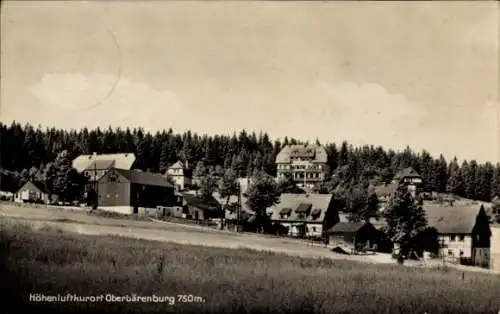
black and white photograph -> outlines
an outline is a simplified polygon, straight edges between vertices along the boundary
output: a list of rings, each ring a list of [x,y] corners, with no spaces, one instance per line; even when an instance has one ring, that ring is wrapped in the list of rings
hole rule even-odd
[[[368,314],[500,314],[500,5],[498,1],[249,1],[5,0],[1,2],[0,180],[0,313],[160,313],[253,314],[257,313]]]

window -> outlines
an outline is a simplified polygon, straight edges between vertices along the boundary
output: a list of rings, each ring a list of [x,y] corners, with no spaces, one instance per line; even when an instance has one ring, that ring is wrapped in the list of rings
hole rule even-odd
[[[316,232],[316,227],[314,226],[311,228],[312,232]]]
[[[461,253],[459,253],[461,257],[462,255],[463,257],[464,253],[463,250],[458,251]]]
[[[453,251],[452,250],[448,250],[448,254],[449,256],[453,256]]]
[[[459,237],[459,241],[464,241],[465,237],[464,235],[460,235]]]
[[[455,235],[451,235],[450,237],[450,241],[455,241]]]

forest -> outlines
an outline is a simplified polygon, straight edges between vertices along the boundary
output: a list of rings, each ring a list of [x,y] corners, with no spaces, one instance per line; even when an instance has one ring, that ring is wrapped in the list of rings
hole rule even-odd
[[[14,121],[9,125],[0,123],[1,149],[1,190],[13,192],[28,180],[61,169],[54,169],[55,162],[62,151],[66,151],[64,164],[81,154],[100,153],[134,153],[137,157],[135,167],[144,171],[165,172],[169,165],[181,159],[193,168],[196,175],[213,172],[222,172],[226,169],[231,169],[240,177],[252,176],[256,171],[263,171],[274,177],[276,173],[275,158],[284,145],[305,143],[297,139],[285,138],[281,141],[272,139],[267,133],[251,133],[243,130],[230,136],[222,135],[202,135],[187,131],[181,134],[169,129],[153,133],[146,131],[142,128],[124,129],[119,128],[70,130],[36,127],[29,124],[23,125]],[[411,166],[422,175],[424,182],[423,190],[428,192],[451,193],[464,198],[487,201],[500,194],[500,164],[480,163],[474,160],[459,162],[457,158],[446,160],[443,155],[433,156],[426,151],[415,152],[409,147],[401,151],[370,145],[354,146],[347,142],[337,143],[318,143],[325,146],[329,156],[328,162],[332,179],[324,184],[322,190],[330,192],[341,183],[345,187],[351,187],[364,183],[380,184],[390,181],[396,172],[403,168]]]

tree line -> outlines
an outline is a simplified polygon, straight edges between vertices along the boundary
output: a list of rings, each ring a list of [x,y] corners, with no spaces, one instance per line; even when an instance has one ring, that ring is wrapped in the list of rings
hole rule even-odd
[[[54,163],[58,154],[67,151],[66,159],[71,159],[81,154],[90,154],[94,152],[102,154],[126,152],[135,154],[137,159],[135,167],[144,171],[165,172],[168,166],[180,159],[194,169],[194,175],[201,175],[214,172],[222,175],[226,169],[232,169],[237,177],[250,177],[259,172],[264,172],[272,176],[276,175],[275,158],[285,144],[305,144],[300,140],[289,138],[273,141],[267,133],[251,133],[243,130],[230,136],[222,135],[201,135],[188,131],[181,134],[169,129],[152,133],[140,128],[121,128],[66,130],[50,128],[35,127],[29,124],[24,125],[14,122],[9,125],[0,123],[1,149],[1,189],[5,191],[14,191],[30,178],[48,170],[47,166]],[[347,142],[326,144],[331,180],[317,187],[319,192],[332,192],[341,188],[349,190],[362,189],[370,184],[374,185],[388,183],[399,170],[406,167],[412,167],[422,175],[424,183],[423,189],[428,192],[451,193],[464,198],[487,201],[500,194],[500,164],[482,163],[473,160],[458,162],[457,158],[448,161],[442,155],[435,157],[426,151],[415,152],[408,146],[403,152],[372,145],[355,147]]]

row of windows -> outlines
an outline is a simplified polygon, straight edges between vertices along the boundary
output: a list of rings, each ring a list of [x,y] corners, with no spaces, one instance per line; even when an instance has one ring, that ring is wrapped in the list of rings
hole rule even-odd
[[[321,177],[319,173],[307,173],[305,178],[319,178]],[[294,174],[294,179],[304,179],[304,174]]]
[[[322,165],[309,164],[307,165],[302,164],[300,165],[293,165],[295,164],[290,165],[282,164],[278,164],[277,167],[277,169],[283,170],[281,169],[296,170],[301,170],[310,169],[314,170],[314,169],[318,170],[322,170],[323,169]]]

